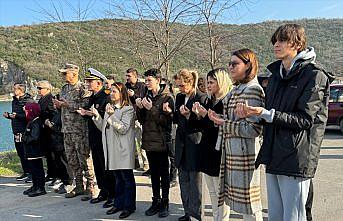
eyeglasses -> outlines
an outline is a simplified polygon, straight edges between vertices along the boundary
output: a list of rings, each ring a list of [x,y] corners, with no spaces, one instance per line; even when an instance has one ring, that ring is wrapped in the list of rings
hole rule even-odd
[[[232,62],[230,61],[228,65],[230,67],[231,65],[233,69],[234,68],[239,64],[241,63],[237,62]]]
[[[45,88],[39,87],[36,88],[39,90],[41,90]]]

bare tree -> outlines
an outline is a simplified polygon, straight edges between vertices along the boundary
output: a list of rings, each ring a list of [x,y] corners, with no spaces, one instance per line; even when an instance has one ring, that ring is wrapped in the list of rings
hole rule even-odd
[[[224,39],[227,39],[233,36],[224,36],[217,32],[216,31],[216,27],[218,24],[219,19],[223,20],[225,19],[229,19],[230,15],[230,10],[236,10],[240,6],[244,6],[245,0],[203,0],[200,4],[196,4],[196,8],[198,9],[201,14],[204,21],[207,27],[207,34],[209,50],[208,60],[207,60],[213,70],[217,66],[218,62],[223,55],[223,50],[220,50],[220,45],[222,45]]]
[[[143,38],[142,40],[139,30],[139,23],[137,22],[133,22],[132,24],[132,28],[128,29],[129,37],[128,41],[129,43],[129,48],[130,48],[132,53],[136,59],[137,61],[144,70],[147,69],[147,62],[144,56],[143,57],[142,45],[146,43],[142,42],[145,40]]]
[[[78,56],[78,61],[81,68],[85,71],[88,65],[94,58],[88,54],[84,54],[84,50],[87,45],[82,44],[77,36],[81,31],[81,22],[86,20],[89,16],[92,8],[96,1],[97,0],[88,0],[84,6],[82,6],[81,2],[85,3],[85,1],[78,0],[76,4],[69,0],[50,0],[50,8],[46,8],[40,5],[38,1],[35,2],[39,9],[33,11],[37,13],[43,18],[39,19],[43,22],[56,24],[56,26],[62,30],[66,31],[70,34],[63,36],[68,39],[66,47],[68,51],[72,52],[76,52]],[[74,16],[70,18],[66,18],[65,15],[66,8],[71,11]],[[73,25],[67,25],[67,21],[78,21]]]
[[[133,35],[140,36],[134,40],[137,43],[132,45],[135,50],[132,50],[134,55],[139,56],[140,44],[144,44],[150,48],[154,58],[152,62],[158,68],[162,70],[166,77],[168,77],[170,66],[170,62],[176,54],[180,52],[192,39],[192,36],[195,25],[200,21],[200,15],[197,7],[202,1],[192,1],[192,3],[185,0],[109,0],[108,2],[111,7],[107,12],[110,15],[116,18],[122,18],[138,22],[134,30]],[[140,56],[141,63],[145,65],[147,62]],[[182,26],[182,28],[177,29],[176,26]]]

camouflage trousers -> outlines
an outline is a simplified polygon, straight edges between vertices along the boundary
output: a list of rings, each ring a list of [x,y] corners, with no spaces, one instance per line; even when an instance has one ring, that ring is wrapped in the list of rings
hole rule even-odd
[[[75,179],[76,184],[76,188],[84,189],[83,184],[83,174],[87,181],[86,185],[86,189],[91,190],[94,188],[94,172],[92,160],[90,156],[90,148],[88,144],[88,138],[85,134],[87,133],[64,133],[64,140],[65,152],[67,157],[68,163]]]
[[[143,168],[148,168],[149,163],[148,162],[147,155],[145,150],[141,148],[142,138],[142,127],[138,121],[136,119],[135,124],[134,132],[135,134],[135,151],[136,149],[135,156],[135,161],[136,167],[140,168],[139,163],[139,156],[142,160],[143,164]]]

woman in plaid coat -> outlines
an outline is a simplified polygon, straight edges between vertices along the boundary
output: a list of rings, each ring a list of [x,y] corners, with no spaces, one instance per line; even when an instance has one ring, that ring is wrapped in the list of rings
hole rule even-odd
[[[236,109],[237,103],[247,103],[254,106],[264,106],[264,93],[262,88],[259,84],[256,77],[258,66],[256,55],[250,49],[241,49],[233,53],[229,65],[229,69],[232,80],[237,84],[223,101],[224,111],[223,117],[210,110],[208,114],[210,119],[220,126],[217,141],[216,149],[222,150],[222,157],[220,169],[219,194],[219,206],[225,203],[234,211],[243,214],[243,220],[251,220],[262,221],[262,211],[260,181],[260,171],[255,169],[254,165],[256,157],[260,148],[259,139],[262,132],[262,127],[258,122],[257,117],[245,118],[240,118],[236,113]]]

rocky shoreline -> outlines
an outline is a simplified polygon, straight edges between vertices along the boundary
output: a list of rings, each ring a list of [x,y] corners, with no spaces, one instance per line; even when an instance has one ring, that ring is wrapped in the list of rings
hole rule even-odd
[[[8,95],[0,95],[0,102],[7,102],[12,101],[12,98]]]

